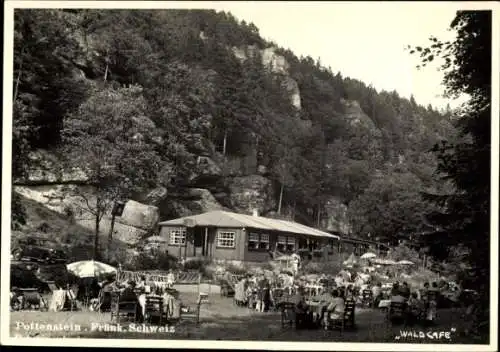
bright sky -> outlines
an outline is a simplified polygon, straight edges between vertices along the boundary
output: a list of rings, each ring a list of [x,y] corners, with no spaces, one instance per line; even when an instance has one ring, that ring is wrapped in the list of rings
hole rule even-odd
[[[461,3],[448,3],[410,2],[402,3],[380,2],[358,3],[336,2],[250,2],[228,2],[210,3],[212,9],[230,11],[238,19],[253,23],[259,28],[261,36],[291,50],[298,56],[310,56],[314,59],[320,58],[322,65],[331,67],[334,72],[340,71],[342,75],[361,80],[367,84],[371,84],[378,90],[396,90],[400,95],[409,98],[412,93],[419,104],[431,104],[436,107],[445,107],[448,102],[453,108],[459,104],[439,96],[443,93],[442,76],[436,64],[419,70],[415,69],[419,62],[418,56],[410,55],[404,48],[408,45],[427,45],[429,36],[433,35],[441,39],[452,39],[455,34],[448,29]]]

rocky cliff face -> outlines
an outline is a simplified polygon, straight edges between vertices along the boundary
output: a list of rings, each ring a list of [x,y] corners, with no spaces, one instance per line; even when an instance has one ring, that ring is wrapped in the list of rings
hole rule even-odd
[[[357,128],[364,129],[370,131],[372,135],[377,136],[381,136],[381,131],[377,127],[371,118],[364,112],[359,103],[359,102],[351,100],[342,100],[344,107],[344,113],[343,117],[352,127]]]
[[[260,56],[263,65],[269,69],[269,71],[281,77],[283,89],[287,91],[289,95],[291,104],[297,109],[301,110],[301,98],[298,84],[289,74],[289,64],[283,56],[276,54],[274,47],[269,47],[261,50],[254,46],[249,46],[244,48],[232,48],[234,54],[240,61],[244,61],[251,57]]]

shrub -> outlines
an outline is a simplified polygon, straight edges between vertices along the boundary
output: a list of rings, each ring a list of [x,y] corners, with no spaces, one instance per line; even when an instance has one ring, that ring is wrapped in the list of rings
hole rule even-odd
[[[226,271],[232,273],[230,274],[239,275],[244,275],[248,273],[249,269],[245,265],[243,266],[236,265],[232,263],[228,263],[230,264],[226,265]]]
[[[332,260],[324,262],[320,262],[310,261],[303,265],[301,271],[306,274],[326,274],[335,275],[342,270],[343,266],[342,265],[341,258],[337,258]]]
[[[137,271],[144,270],[167,270],[177,268],[177,258],[165,252],[158,252],[153,254],[149,253],[141,253],[137,256],[133,258],[130,262],[122,264],[124,269]]]
[[[21,198],[18,193],[12,191],[11,208],[12,215],[11,217],[12,221],[11,222],[11,226],[12,230],[17,230],[21,229],[21,227],[27,223],[26,218],[27,220],[27,215],[25,206],[21,203]]]

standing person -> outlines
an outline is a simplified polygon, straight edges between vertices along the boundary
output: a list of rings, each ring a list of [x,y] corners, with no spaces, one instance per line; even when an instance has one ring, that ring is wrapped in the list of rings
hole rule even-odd
[[[295,305],[295,319],[296,329],[300,329],[306,326],[308,322],[308,308],[307,304],[305,300],[304,290],[303,286],[298,286],[297,292],[294,296],[292,300]]]
[[[426,320],[431,323],[436,320],[437,312],[438,290],[437,283],[433,282],[431,287],[428,292],[428,307],[427,311]]]
[[[271,304],[271,291],[269,283],[266,283],[263,289],[263,310],[261,311],[267,312],[269,311]]]
[[[167,287],[172,289],[175,282],[175,275],[172,269],[169,269],[167,276]]]
[[[298,271],[300,267],[300,257],[297,253],[293,253],[291,256],[292,262],[292,269],[294,277],[296,274],[297,276]]]

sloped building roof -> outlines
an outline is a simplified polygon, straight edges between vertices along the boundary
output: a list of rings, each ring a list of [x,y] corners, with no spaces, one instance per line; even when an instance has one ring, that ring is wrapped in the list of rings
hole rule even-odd
[[[184,226],[188,220],[195,226],[209,226],[233,228],[241,228],[245,227],[271,231],[275,231],[312,236],[314,237],[331,238],[339,239],[339,236],[297,223],[295,222],[241,214],[219,210],[196,215],[184,217],[167,221],[160,222],[158,226]]]

